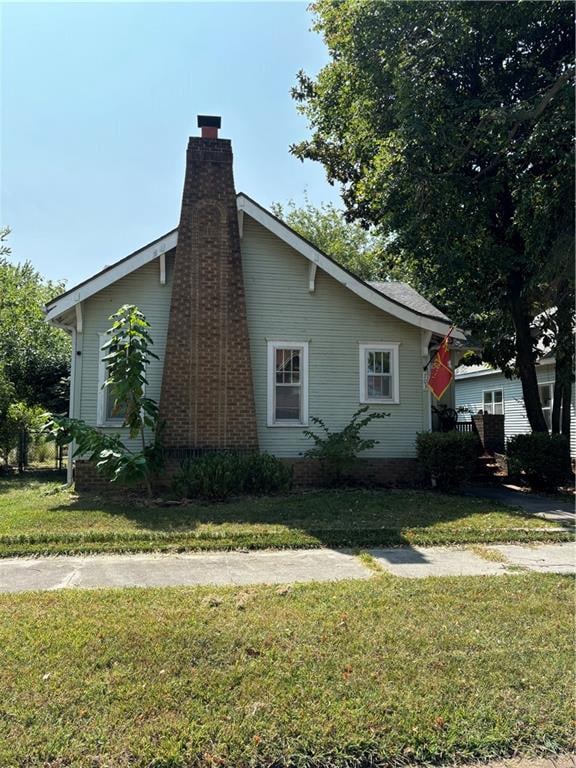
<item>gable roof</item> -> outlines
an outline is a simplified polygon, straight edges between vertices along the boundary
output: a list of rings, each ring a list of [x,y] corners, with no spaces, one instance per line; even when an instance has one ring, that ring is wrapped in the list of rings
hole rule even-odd
[[[444,322],[451,323],[450,318],[438,309],[407,283],[400,281],[395,281],[377,282],[371,281],[368,283],[381,293],[391,299],[399,302],[419,313]]]
[[[450,320],[406,283],[371,283],[363,281],[344,268],[287,225],[245,194],[240,193],[236,196],[239,216],[248,215],[309,260],[314,268],[318,267],[359,296],[387,313],[413,325],[443,336],[450,325]],[[78,304],[133,271],[176,247],[178,232],[176,228],[65,292],[45,306],[47,322],[58,324],[60,317]],[[455,339],[466,340],[463,332],[455,328],[452,335]]]

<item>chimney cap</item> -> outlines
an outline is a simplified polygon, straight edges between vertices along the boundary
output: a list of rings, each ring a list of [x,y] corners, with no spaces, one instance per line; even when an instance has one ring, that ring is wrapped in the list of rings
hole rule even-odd
[[[198,115],[197,120],[197,124],[199,128],[206,127],[211,127],[220,129],[221,125],[221,117],[219,116]]]

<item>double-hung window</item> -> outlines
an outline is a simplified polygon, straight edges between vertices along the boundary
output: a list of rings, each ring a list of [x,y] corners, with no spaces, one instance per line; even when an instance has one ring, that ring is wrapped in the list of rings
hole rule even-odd
[[[298,342],[268,341],[268,426],[302,426],[308,424],[308,342]]]
[[[543,413],[549,432],[551,429],[551,417],[553,402],[553,397],[554,383],[547,383],[545,384],[540,384],[538,388],[539,390],[539,395]]]
[[[399,343],[372,343],[360,344],[360,403],[399,403]]]
[[[503,391],[501,388],[496,390],[488,390],[483,392],[483,410],[485,413],[499,415],[504,414]]]
[[[111,391],[109,387],[103,387],[107,377],[107,368],[106,364],[102,358],[106,356],[107,352],[102,350],[102,347],[109,338],[106,334],[98,334],[98,388],[97,411],[97,426],[121,427],[124,421],[125,409],[116,405]]]

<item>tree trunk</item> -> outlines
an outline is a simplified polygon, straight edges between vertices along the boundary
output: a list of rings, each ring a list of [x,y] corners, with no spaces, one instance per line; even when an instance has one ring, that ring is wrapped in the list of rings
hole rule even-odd
[[[508,278],[508,299],[515,331],[516,362],[521,382],[525,407],[530,427],[533,432],[547,432],[548,430],[540,402],[529,316],[522,295],[523,279],[521,273],[517,271],[511,273]]]
[[[551,418],[551,430],[552,434],[559,434],[561,430],[560,427],[561,421],[562,407],[563,387],[561,379],[558,373],[558,361],[556,362],[555,377]]]
[[[572,383],[568,381],[564,383],[564,386],[562,400],[562,409],[561,432],[570,442],[571,430],[571,409],[572,405],[571,398]]]
[[[557,300],[557,309],[555,318],[557,326],[555,356],[556,356],[553,413],[553,432],[565,435],[570,441],[571,402],[572,398],[573,362],[574,357],[572,328],[573,324],[573,293],[567,280],[563,280],[558,287]]]

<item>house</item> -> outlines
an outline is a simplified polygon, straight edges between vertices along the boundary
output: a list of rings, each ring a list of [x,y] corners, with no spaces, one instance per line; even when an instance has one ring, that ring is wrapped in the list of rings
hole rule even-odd
[[[202,136],[189,139],[180,226],[57,297],[46,307],[47,321],[70,331],[73,340],[70,415],[106,430],[122,430],[122,416],[112,412],[104,385],[105,371],[101,350],[110,315],[124,303],[137,304],[151,324],[157,359],[150,363],[147,395],[159,401],[165,453],[175,461],[208,449],[262,450],[294,464],[297,480],[312,482],[319,469],[302,458],[311,443],[303,433],[314,415],[325,420],[331,429],[342,429],[361,405],[388,412],[391,417],[370,423],[365,434],[379,441],[365,456],[363,468],[382,480],[399,483],[413,477],[416,433],[431,427],[431,405],[423,368],[451,325],[449,318],[404,283],[366,283],[352,275],[245,194],[235,194],[231,142],[217,137],[221,118],[199,117]],[[95,481],[93,468],[82,460],[76,463],[76,487],[88,487]],[[463,341],[465,336],[456,328],[451,338]]]
[[[517,378],[507,379],[502,371],[485,364],[471,366],[461,366],[455,370],[455,406],[466,408],[470,412],[458,415],[460,421],[470,420],[471,415],[483,411],[490,414],[500,414],[504,416],[504,431],[506,440],[514,435],[531,432],[523,400],[521,381]],[[555,360],[551,357],[541,357],[536,369],[539,391],[544,417],[550,430],[555,376]],[[571,457],[576,456],[576,418],[573,390],[571,417]]]

